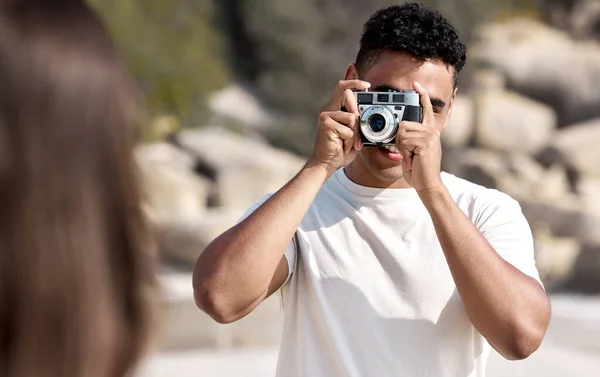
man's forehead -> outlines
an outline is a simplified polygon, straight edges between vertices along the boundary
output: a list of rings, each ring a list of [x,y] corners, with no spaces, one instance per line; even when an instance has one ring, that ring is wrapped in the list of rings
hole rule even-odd
[[[376,87],[385,87],[396,90],[403,90],[412,89],[414,80],[419,82],[429,90],[434,90],[440,94],[450,94],[453,92],[454,68],[445,64],[441,61],[429,60],[421,61],[410,55],[405,53],[383,52],[377,61],[370,68],[366,73],[364,79],[372,84],[373,91]]]

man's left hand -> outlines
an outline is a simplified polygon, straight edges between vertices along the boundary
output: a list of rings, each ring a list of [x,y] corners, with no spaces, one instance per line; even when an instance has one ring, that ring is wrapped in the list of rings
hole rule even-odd
[[[441,159],[442,153],[441,149],[440,132],[435,126],[435,121],[433,109],[429,95],[422,85],[415,82],[413,86],[416,91],[420,94],[420,100],[423,111],[423,118],[422,123],[405,121],[400,124],[396,139],[396,145],[398,149],[402,154],[403,158],[402,166],[405,180],[411,186],[418,192],[433,190],[443,187],[440,176],[441,168]]]

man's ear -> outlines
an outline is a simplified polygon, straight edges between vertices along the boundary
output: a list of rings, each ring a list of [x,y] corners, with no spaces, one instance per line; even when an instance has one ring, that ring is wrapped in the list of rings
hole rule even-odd
[[[353,63],[348,66],[345,77],[345,80],[355,80],[359,79],[359,76],[358,71],[354,63]]]
[[[457,94],[458,88],[455,88],[449,103],[448,107],[448,111],[446,115],[446,119],[444,120],[443,127],[441,128],[445,129],[449,122],[453,111],[453,107],[455,100]]]

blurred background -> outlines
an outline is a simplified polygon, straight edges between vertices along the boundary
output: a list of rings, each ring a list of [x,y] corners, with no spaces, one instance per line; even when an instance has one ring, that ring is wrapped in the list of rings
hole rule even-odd
[[[137,153],[148,195],[146,208],[158,230],[164,288],[162,318],[154,351],[139,371],[139,377],[234,376],[272,376],[276,363],[282,316],[278,297],[272,297],[247,318],[230,325],[218,325],[194,307],[190,274],[198,254],[215,237],[235,223],[249,205],[265,193],[277,190],[299,170],[311,150],[318,111],[355,57],[363,24],[376,9],[393,4],[390,0],[88,0],[101,15],[140,84],[148,110],[140,126],[141,141]],[[600,0],[429,0],[422,3],[436,7],[455,24],[469,47],[469,61],[462,76],[452,123],[444,132],[444,170],[480,184],[504,191],[519,200],[535,234],[537,265],[553,301],[553,321],[542,348],[527,361],[510,363],[493,354],[489,365],[489,376],[598,376],[600,365],[600,155]]]

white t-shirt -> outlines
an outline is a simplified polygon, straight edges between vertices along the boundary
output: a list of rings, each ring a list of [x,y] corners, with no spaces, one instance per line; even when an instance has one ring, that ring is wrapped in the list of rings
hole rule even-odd
[[[277,377],[485,377],[486,361],[491,347],[471,324],[459,296],[428,212],[414,189],[378,189],[357,185],[346,177],[344,170],[340,168],[323,186],[297,230],[298,246],[293,239],[285,253],[290,269],[290,275],[282,288],[284,323],[277,370]],[[442,179],[457,204],[472,221],[501,256],[524,273],[540,281],[535,265],[533,243],[530,227],[517,202],[501,192],[479,186],[443,172]],[[267,195],[246,212],[245,218],[271,195]]]

